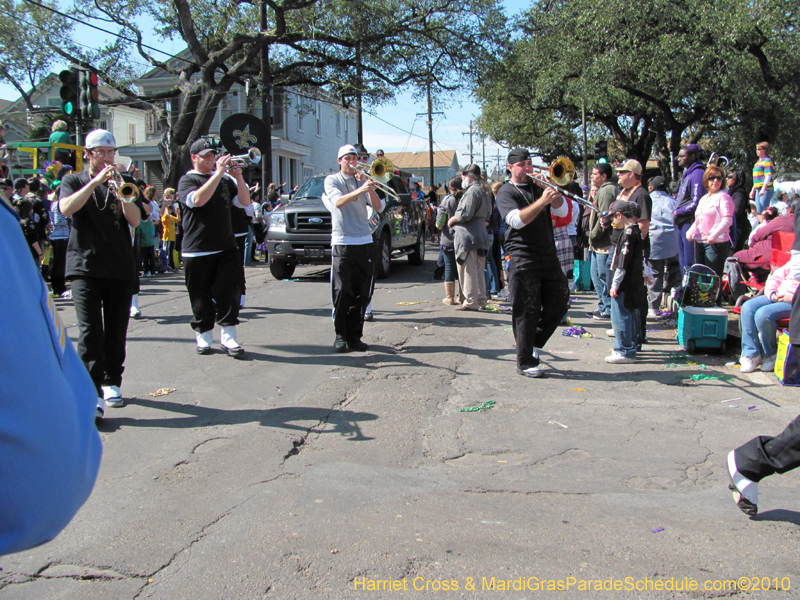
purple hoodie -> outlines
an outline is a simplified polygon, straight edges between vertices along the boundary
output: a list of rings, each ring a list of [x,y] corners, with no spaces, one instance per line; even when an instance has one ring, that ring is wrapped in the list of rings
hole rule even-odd
[[[685,170],[677,196],[675,214],[676,212],[675,225],[679,226],[687,222],[692,222],[694,219],[694,214],[700,199],[707,193],[703,185],[703,178],[705,170],[705,166],[700,160],[691,165]]]

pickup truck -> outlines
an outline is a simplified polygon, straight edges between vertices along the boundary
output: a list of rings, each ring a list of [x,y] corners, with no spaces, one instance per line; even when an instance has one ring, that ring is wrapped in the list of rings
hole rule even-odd
[[[270,272],[276,279],[287,279],[292,276],[297,265],[331,265],[331,243],[332,217],[322,201],[325,175],[316,175],[307,180],[297,191],[290,201],[287,196],[281,197],[284,203],[271,213],[267,237],[267,244]],[[372,211],[370,221],[377,246],[379,259],[376,275],[378,279],[387,277],[390,271],[392,259],[407,255],[410,265],[423,265],[425,251],[425,220],[426,208],[424,200],[413,201],[400,177],[394,176],[388,185],[397,192],[398,200],[387,196],[385,209],[379,213]]]

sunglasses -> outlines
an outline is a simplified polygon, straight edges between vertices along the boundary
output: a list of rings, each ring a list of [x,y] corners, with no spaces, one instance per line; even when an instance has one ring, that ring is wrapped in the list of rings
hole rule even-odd
[[[721,176],[713,175],[715,176],[710,176],[708,177],[708,181],[714,181],[714,180],[718,181],[722,181],[722,176]]]

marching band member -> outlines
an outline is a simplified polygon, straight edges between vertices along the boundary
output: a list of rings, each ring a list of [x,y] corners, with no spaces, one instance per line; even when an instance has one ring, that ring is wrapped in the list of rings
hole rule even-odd
[[[105,130],[94,130],[85,137],[85,155],[89,165],[88,171],[66,175],[60,186],[59,209],[64,216],[72,218],[72,227],[67,249],[65,277],[71,281],[71,288],[79,327],[78,352],[95,385],[98,395],[97,418],[103,418],[103,399],[109,407],[122,407],[124,403],[120,389],[126,353],[126,339],[132,296],[138,284],[138,273],[132,246],[130,228],[135,228],[147,213],[137,191],[134,202],[122,202],[109,187],[109,179],[115,176],[114,158],[117,145],[112,134]]]
[[[554,188],[543,189],[534,184],[529,176],[533,170],[529,152],[519,147],[509,151],[507,162],[512,178],[499,189],[496,200],[498,209],[507,226],[504,250],[511,255],[509,269],[509,297],[512,304],[512,326],[516,344],[517,373],[527,377],[540,377],[544,374],[540,367],[539,351],[550,338],[567,312],[569,304],[569,291],[567,279],[562,270],[556,251],[551,214],[560,217],[568,215],[568,208],[561,194]]]
[[[335,336],[334,349],[338,352],[345,352],[349,349],[366,352],[368,345],[362,341],[365,310],[371,300],[372,286],[376,256],[367,210],[368,202],[377,213],[383,210],[385,203],[376,192],[376,182],[357,171],[358,153],[353,145],[344,145],[338,151],[339,172],[325,178],[323,201],[332,215],[332,253],[331,288]]]
[[[182,251],[185,267],[185,281],[193,313],[192,328],[196,331],[197,354],[210,354],[213,341],[213,330],[215,321],[221,326],[220,343],[230,356],[241,359],[245,351],[238,343],[236,329],[241,299],[242,260],[232,227],[230,205],[243,208],[250,205],[249,187],[243,178],[240,166],[231,166],[231,155],[219,155],[213,141],[200,138],[191,145],[190,151],[193,168],[179,180],[177,192],[181,205],[183,232]]]

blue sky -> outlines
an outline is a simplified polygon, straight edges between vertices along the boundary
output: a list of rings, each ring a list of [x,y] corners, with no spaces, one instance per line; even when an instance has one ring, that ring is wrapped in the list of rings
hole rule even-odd
[[[363,114],[364,144],[372,152],[379,148],[389,152],[409,151],[415,152],[428,150],[428,136],[425,116],[416,117],[418,113],[424,113],[426,109],[424,100],[415,101],[409,93],[397,97],[396,102],[374,109],[374,115]],[[470,120],[480,114],[479,108],[468,96],[459,101],[451,101],[447,107],[438,108],[445,114],[434,118],[433,138],[435,150],[455,149],[458,153],[458,163],[465,166],[469,161],[469,134]],[[148,35],[144,42],[174,55],[186,46],[180,41],[161,41],[154,35]],[[531,5],[532,0],[504,0],[507,14],[514,16]],[[498,152],[502,159],[508,151],[488,142],[485,149],[487,164],[495,164]],[[18,92],[8,83],[0,83],[0,98],[11,100],[18,98]],[[473,149],[476,162],[480,162],[482,155],[481,141],[475,136],[473,140]],[[98,39],[98,31],[86,28],[86,36],[78,35],[84,39]],[[53,69],[57,73],[64,65],[60,65]]]

